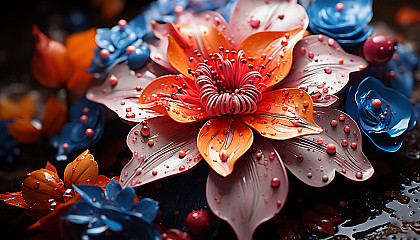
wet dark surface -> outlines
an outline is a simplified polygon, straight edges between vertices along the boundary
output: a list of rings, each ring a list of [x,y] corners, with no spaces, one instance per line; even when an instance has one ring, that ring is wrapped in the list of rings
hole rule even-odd
[[[294,176],[290,175],[290,191],[288,200],[282,211],[275,219],[263,224],[257,229],[254,238],[259,240],[269,235],[269,239],[278,238],[277,228],[294,219],[301,220],[303,212],[314,207],[318,203],[326,203],[335,209],[345,221],[334,225],[334,230],[337,234],[331,238],[340,239],[405,238],[420,238],[420,156],[419,125],[407,134],[401,151],[393,154],[382,152],[366,143],[363,150],[374,166],[375,174],[371,179],[365,182],[353,182],[338,175],[329,186],[322,188],[309,187],[298,181]],[[31,76],[30,64],[33,47],[31,32],[31,25],[35,23],[52,38],[62,41],[68,32],[65,19],[69,11],[76,9],[84,11],[88,17],[88,26],[111,27],[121,18],[131,19],[143,5],[140,1],[128,1],[125,10],[115,19],[102,19],[99,10],[86,5],[85,1],[69,1],[64,3],[56,1],[35,1],[26,5],[18,1],[4,5],[0,11],[1,22],[0,27],[0,88],[4,88],[12,82],[16,82],[42,89]],[[20,191],[20,186],[27,173],[43,167],[47,161],[53,162],[59,173],[63,172],[65,164],[54,162],[55,151],[49,144],[46,138],[38,143],[21,146],[21,155],[12,163],[0,160],[0,193]],[[130,152],[123,146],[109,151],[110,138],[125,143],[125,135],[131,128],[113,117],[113,113],[106,110],[109,117],[103,139],[91,151],[95,158],[103,168],[101,173],[111,176],[118,175],[122,163],[130,158]],[[420,23],[403,27],[394,25],[393,19],[395,12],[403,5],[410,4],[420,10],[420,2],[405,0],[376,0],[374,6],[374,23],[385,22],[397,34],[402,34],[405,38],[404,42],[413,45],[419,54],[420,50]],[[25,228],[37,220],[27,215],[20,209],[0,202],[0,229],[3,236],[12,236],[16,239],[28,239],[40,233],[39,231],[29,231]],[[318,239],[332,237],[303,227],[295,237]],[[235,239],[235,235],[228,225],[223,223],[216,239]],[[414,104],[420,100],[420,75],[417,71],[415,89],[410,99]]]

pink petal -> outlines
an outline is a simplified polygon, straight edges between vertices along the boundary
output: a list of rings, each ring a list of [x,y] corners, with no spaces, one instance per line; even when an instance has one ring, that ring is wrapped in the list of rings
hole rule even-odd
[[[146,109],[140,109],[137,107],[138,101],[143,89],[158,76],[168,73],[153,62],[149,62],[145,67],[134,71],[130,69],[126,63],[123,63],[115,67],[110,73],[105,81],[100,85],[90,88],[86,94],[86,97],[90,100],[106,105],[108,108],[117,113],[120,118],[129,122],[138,122],[161,115],[153,111]],[[116,84],[114,85],[116,78]]]
[[[307,28],[309,20],[305,10],[301,5],[297,4],[297,0],[275,0],[262,2],[262,0],[238,0],[233,7],[233,11],[229,21],[233,42],[233,44],[238,44],[247,36],[257,32],[266,31],[284,31],[293,29],[299,27]]]
[[[340,92],[347,84],[350,72],[358,71],[367,66],[367,62],[362,58],[345,52],[337,42],[331,38],[323,35],[312,35],[305,37],[296,44],[293,53],[293,64],[292,69],[287,77],[279,84],[279,88],[290,87],[304,89],[313,97],[314,106],[325,107],[329,106],[335,102],[338,98],[332,95]]]
[[[256,145],[246,152],[237,162],[233,173],[227,177],[223,177],[213,171],[210,172],[207,182],[207,200],[210,208],[215,215],[229,223],[237,235],[238,239],[251,239],[256,228],[262,223],[272,218],[281,210],[287,197],[288,191],[288,180],[286,171],[278,154],[268,140],[260,136],[255,136],[255,141]],[[279,182],[278,187],[274,184]]]
[[[189,124],[182,124],[174,122],[169,116],[162,116],[147,120],[147,125],[140,123],[133,128],[128,135],[127,140],[127,144],[129,148],[133,153],[133,157],[124,167],[120,176],[120,181],[124,187],[129,186],[135,187],[143,185],[163,178],[182,173],[194,167],[200,162],[202,158],[198,150],[196,140],[199,129],[203,123]],[[150,131],[149,136],[144,136],[148,132],[141,130],[145,125]]]
[[[374,171],[372,166],[362,151],[362,135],[355,121],[346,114],[336,109],[322,108],[314,108],[314,121],[324,130],[321,134],[305,136],[283,141],[272,141],[272,143],[279,152],[286,166],[295,176],[308,185],[316,187],[321,187],[330,183],[335,176],[335,171],[352,180],[357,181],[362,181],[366,180],[372,176]],[[334,144],[336,148],[336,153],[332,154],[327,153],[326,149],[328,144]],[[334,128],[332,125],[332,121],[338,123]],[[349,133],[344,130],[347,125],[349,128]]]

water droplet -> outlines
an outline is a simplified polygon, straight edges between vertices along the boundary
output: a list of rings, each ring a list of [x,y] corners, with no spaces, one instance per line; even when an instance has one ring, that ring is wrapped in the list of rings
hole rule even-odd
[[[319,138],[317,141],[318,144],[323,144],[323,142],[324,142],[322,138]]]
[[[375,108],[380,108],[381,106],[381,100],[379,99],[374,99],[372,102],[372,106]]]
[[[94,133],[94,132],[91,128],[87,128],[85,131],[86,136],[90,138],[93,137]]]
[[[256,19],[253,17],[252,16],[250,22],[249,20],[250,25],[254,28],[258,28],[260,24],[260,20]]]
[[[322,177],[322,181],[325,182],[327,182],[329,178],[327,175],[323,175]]]
[[[156,176],[158,172],[155,170],[153,170],[152,173],[152,175]]]
[[[35,189],[39,189],[40,185],[40,182],[35,182],[33,185],[34,190]]]
[[[340,114],[339,119],[340,121],[344,121],[346,117],[344,114]]]
[[[357,143],[356,142],[352,142],[351,144],[351,148],[353,148],[353,149],[357,148]]]
[[[337,121],[336,120],[332,120],[330,124],[331,124],[332,127],[336,127],[337,125]]]
[[[221,160],[221,161],[226,162],[228,159],[228,154],[226,150],[224,149],[222,149],[219,154],[219,156]]]
[[[350,131],[350,126],[345,126],[344,131],[345,133],[349,133]]]
[[[331,143],[327,145],[326,149],[327,153],[331,154],[335,154],[336,152],[336,146],[333,144]]]
[[[149,146],[153,146],[154,144],[154,140],[150,139],[149,141],[148,139],[148,144]]]
[[[182,158],[186,156],[186,152],[184,150],[180,150],[179,153],[179,157]]]
[[[324,73],[331,74],[332,73],[332,69],[329,67],[325,67],[324,71],[326,72]]]
[[[276,188],[280,186],[280,182],[279,178],[275,177],[271,180],[271,186],[274,188]]]
[[[257,160],[258,159],[261,159],[262,157],[262,155],[259,151],[256,155]]]
[[[140,130],[142,136],[145,137],[149,136],[150,134],[150,127],[146,126],[148,125],[143,125]]]
[[[308,172],[307,175],[308,178],[312,178],[312,176],[313,176],[311,172]]]
[[[118,82],[118,79],[115,75],[111,75],[109,79],[109,81],[111,85],[111,86],[115,86]]]
[[[273,160],[275,157],[275,153],[274,152],[270,152],[269,157],[270,160]]]
[[[337,11],[342,12],[343,11],[345,7],[344,3],[343,3],[340,2],[336,4],[335,7],[337,10]]]
[[[348,142],[345,138],[343,141],[342,139],[341,145],[344,147],[348,146]]]
[[[363,175],[361,172],[358,172],[355,174],[356,178],[361,179],[362,179]]]

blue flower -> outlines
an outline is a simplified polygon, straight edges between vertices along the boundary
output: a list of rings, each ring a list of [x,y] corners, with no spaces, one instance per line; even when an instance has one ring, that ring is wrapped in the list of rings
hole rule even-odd
[[[386,72],[389,79],[389,83],[391,87],[397,90],[407,97],[410,96],[413,88],[414,82],[413,70],[419,68],[419,58],[415,52],[411,51],[401,44],[398,44],[396,51],[394,54],[392,59],[387,63],[386,68],[387,68]]]
[[[410,130],[415,126],[416,122],[412,106],[408,98],[403,95],[399,92],[391,88],[385,87],[382,82],[372,77],[367,77],[357,86],[351,86],[346,102],[346,111],[352,118],[356,120],[359,126],[362,130],[372,141],[378,148],[388,152],[395,152],[401,147],[404,133]]]
[[[161,239],[160,233],[153,227],[153,222],[157,215],[158,209],[158,202],[147,198],[141,199],[134,207],[134,197],[135,191],[131,186],[124,189],[112,179],[107,186],[105,192],[99,185],[73,185],[74,190],[83,198],[71,206],[67,214],[62,219],[77,224],[88,224],[82,235],[82,239],[90,239],[91,237],[100,236],[108,230],[112,232],[121,232],[124,240],[135,236],[135,239],[156,240]]]
[[[77,154],[88,146],[91,146],[97,143],[102,136],[105,123],[105,116],[101,105],[90,101],[84,98],[72,105],[69,112],[70,118],[70,122],[65,125],[59,134],[51,137],[50,141],[58,150],[56,157],[56,161],[65,161]]]
[[[14,160],[15,155],[19,155],[20,151],[19,145],[20,145],[19,141],[12,137],[9,132],[7,126],[7,124],[13,122],[10,120],[3,120],[1,121],[0,122],[0,140],[1,144],[0,145],[0,159],[6,159],[7,162],[12,163]]]
[[[310,30],[317,34],[324,34],[333,38],[342,45],[350,47],[365,41],[367,37],[371,35],[372,31],[372,27],[366,27],[372,18],[373,14],[372,9],[372,0],[313,0],[311,4],[307,9],[308,15],[310,20],[309,25]]]
[[[137,69],[142,67],[148,62],[150,50],[142,38],[146,35],[146,22],[137,19],[137,21],[133,21],[127,24],[123,24],[117,25],[110,29],[102,28],[97,29],[95,40],[98,46],[95,50],[95,56],[92,60],[92,64],[88,70],[90,73],[105,73],[121,62],[126,61],[131,69]],[[131,46],[136,49],[132,52],[127,52],[127,47]],[[101,51],[104,51],[108,52],[107,57],[101,56]]]

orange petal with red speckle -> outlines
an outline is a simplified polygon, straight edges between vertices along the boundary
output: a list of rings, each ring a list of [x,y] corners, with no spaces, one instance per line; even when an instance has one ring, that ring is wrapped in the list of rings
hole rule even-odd
[[[287,31],[268,31],[255,33],[249,36],[241,42],[239,49],[244,50],[246,57],[254,57],[253,64],[255,66],[265,65],[265,69],[260,71],[263,75],[270,74],[271,76],[265,82],[268,88],[273,86],[285,78],[291,69],[292,63],[292,52],[295,45],[303,36],[305,31],[302,27]]]
[[[22,185],[22,195],[26,202],[31,208],[39,210],[48,209],[53,209],[57,201],[63,201],[63,195],[65,191],[64,185],[61,179],[53,172],[46,169],[40,169],[30,173],[24,181]]]
[[[55,173],[57,173],[57,170],[55,166],[48,161],[47,162],[44,168],[51,171]]]
[[[51,136],[59,133],[67,121],[67,110],[64,104],[63,104],[59,101],[57,99],[54,95],[51,95],[46,104],[44,116],[43,123],[42,133],[46,135],[47,136]]]
[[[230,115],[224,115],[217,118],[209,120],[200,130],[197,140],[197,145],[200,152],[203,157],[213,170],[220,175],[225,177],[231,174],[234,168],[235,163],[251,146],[253,142],[253,132],[240,118]]]
[[[65,46],[61,43],[57,41],[50,39],[39,30],[37,26],[33,25],[33,35],[35,39],[35,47],[34,54],[32,60],[32,70],[33,74],[38,81],[43,85],[47,87],[53,87],[53,88],[61,86],[69,80],[73,72],[73,67],[71,62],[69,56],[68,52]]]
[[[8,129],[10,134],[21,143],[34,143],[38,141],[41,137],[41,131],[36,128],[32,125],[30,120],[26,119],[18,119],[13,122],[6,125]]]
[[[92,154],[90,154],[89,150],[86,150],[78,156],[75,160],[67,165],[64,172],[64,183],[67,188],[72,188],[72,184],[78,185],[81,184],[90,184],[92,185],[96,183],[98,176],[98,165],[94,158]]]
[[[252,114],[241,116],[242,120],[248,125],[253,128],[263,136],[271,139],[280,140],[284,140],[304,135],[321,133],[323,130],[317,125],[313,119],[313,107],[311,97],[304,91],[297,89],[282,89],[263,94],[263,99],[258,103],[256,112]]]
[[[200,104],[199,108],[195,107],[196,106],[190,108],[173,102],[168,102],[167,109],[167,113],[174,121],[182,123],[190,123],[199,121],[205,119],[211,118],[211,117],[201,105]]]

